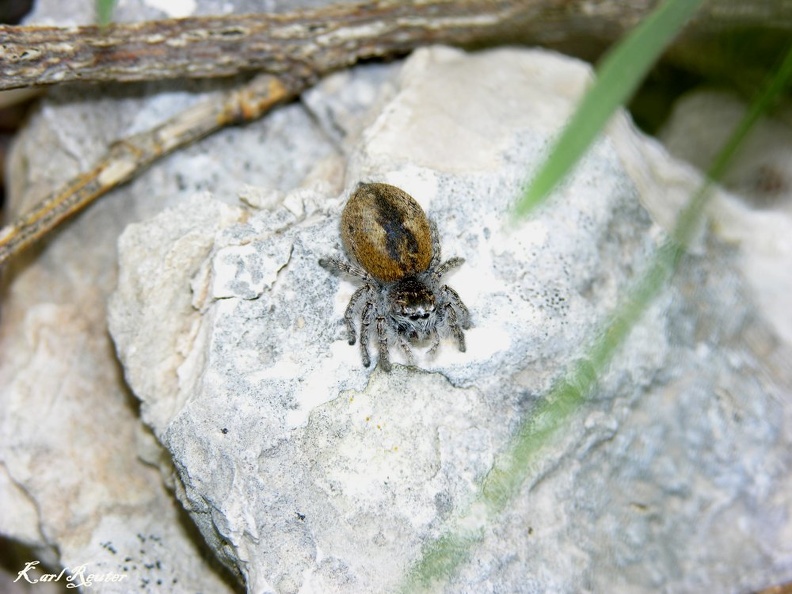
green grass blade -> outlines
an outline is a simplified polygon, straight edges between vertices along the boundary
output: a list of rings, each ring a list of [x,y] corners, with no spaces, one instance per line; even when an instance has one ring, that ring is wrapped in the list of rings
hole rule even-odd
[[[102,27],[106,26],[112,22],[113,15],[116,3],[116,0],[96,0],[96,5],[95,3],[97,22]]]
[[[617,47],[604,57],[597,69],[597,76],[594,84],[586,94],[576,112],[557,140],[548,158],[537,173],[515,209],[515,216],[521,217],[540,204],[554,188],[574,166],[618,107],[626,103],[665,48],[699,7],[703,0],[666,0],[632,31]]]

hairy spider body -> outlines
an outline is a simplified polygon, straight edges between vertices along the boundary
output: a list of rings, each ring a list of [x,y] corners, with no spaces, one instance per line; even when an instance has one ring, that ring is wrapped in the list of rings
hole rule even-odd
[[[456,338],[460,352],[466,350],[463,329],[469,328],[469,312],[456,291],[440,282],[442,275],[465,262],[462,258],[453,258],[441,264],[439,235],[436,227],[413,198],[395,186],[379,183],[359,184],[350,197],[342,213],[341,228],[342,241],[354,264],[331,258],[321,259],[318,263],[329,270],[342,272],[363,280],[364,285],[355,291],[344,314],[350,345],[356,342],[355,316],[360,312],[360,348],[364,366],[370,366],[368,343],[373,324],[378,339],[380,364],[385,371],[390,371],[389,335],[394,335],[411,365],[414,361],[409,342],[432,339],[431,353],[438,348],[441,334],[451,333]]]

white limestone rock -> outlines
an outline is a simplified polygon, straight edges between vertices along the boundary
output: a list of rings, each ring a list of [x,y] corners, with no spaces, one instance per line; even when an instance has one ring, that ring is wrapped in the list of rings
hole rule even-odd
[[[792,127],[789,123],[792,112],[788,107],[774,118],[760,119],[745,140],[722,182],[730,194],[723,193],[711,210],[714,230],[723,240],[740,246],[737,262],[750,286],[753,299],[757,302],[759,311],[780,337],[792,346],[792,309],[789,305],[792,292],[792,273],[788,270],[792,258]],[[682,98],[677,104],[661,136],[671,153],[705,171],[746,112],[747,106],[740,100],[726,92],[696,91]]]
[[[509,211],[588,81],[588,67],[551,53],[509,49],[473,54],[442,48],[415,51],[401,69],[357,69],[328,78],[303,99],[343,157],[344,190],[319,182],[275,194],[246,190],[246,203],[266,205],[264,210],[234,207],[202,194],[126,229],[119,245],[121,274],[109,311],[110,328],[128,383],[141,402],[141,415],[174,460],[178,496],[217,555],[245,580],[249,592],[390,592],[402,585],[411,566],[476,498],[481,482],[556,379],[582,357],[626,289],[648,263],[663,235],[639,200],[665,191],[663,176],[632,178],[627,171],[664,172],[668,183],[693,190],[696,177],[628,127],[622,115],[545,207],[515,227],[509,225]],[[671,287],[661,293],[602,376],[597,389],[540,456],[517,498],[485,531],[467,563],[436,589],[444,592],[721,591],[757,588],[789,574],[792,558],[788,549],[790,498],[788,389],[782,371],[767,364],[780,360],[780,347],[744,291],[731,249],[701,236],[701,257],[689,256]],[[419,369],[396,365],[392,374],[362,368],[358,348],[348,346],[340,319],[356,283],[330,275],[316,263],[320,256],[341,254],[338,221],[345,198],[359,180],[391,182],[413,195],[438,224],[445,255],[467,259],[448,279],[473,313],[465,354],[447,339],[433,359],[418,350]],[[328,107],[347,83],[361,85],[369,76],[384,90],[367,94],[371,110],[364,115],[352,101]],[[763,547],[746,547],[746,539],[755,537]],[[663,165],[640,161],[649,154]]]

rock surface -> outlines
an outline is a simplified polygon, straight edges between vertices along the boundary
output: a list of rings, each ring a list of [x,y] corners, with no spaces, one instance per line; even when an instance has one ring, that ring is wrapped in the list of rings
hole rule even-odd
[[[328,78],[296,103],[242,129],[226,130],[165,161],[88,210],[15,270],[4,297],[0,347],[2,533],[32,546],[48,563],[130,575],[126,582],[102,584],[101,591],[232,591],[235,576],[252,592],[387,592],[402,586],[410,568],[477,498],[481,482],[558,378],[581,358],[633,278],[647,265],[663,235],[655,220],[665,223],[698,181],[694,171],[669,158],[658,144],[635,133],[621,115],[547,206],[516,227],[508,223],[509,209],[587,83],[590,71],[579,63],[547,52],[504,50],[473,54],[437,48],[418,51],[402,64],[364,66]],[[726,232],[732,197],[720,194],[715,211],[718,235],[701,235],[698,255],[689,255],[673,284],[658,297],[563,433],[547,444],[515,500],[485,529],[468,562],[436,589],[448,592],[746,591],[786,578],[792,569],[789,413],[788,345],[779,339],[773,310],[758,306],[768,288],[744,273],[752,244]],[[340,319],[356,284],[318,267],[319,256],[341,256],[338,218],[347,194],[359,180],[386,181],[410,192],[439,224],[445,257],[463,256],[467,263],[447,278],[473,313],[465,354],[445,340],[434,358],[417,348],[419,369],[396,365],[392,374],[362,368],[358,348],[347,345]],[[90,165],[112,139],[148,127],[200,97],[197,83],[191,90],[152,85],[103,95],[65,88],[46,101],[16,149],[12,171],[16,209],[23,209],[49,188]],[[170,487],[215,554],[231,569],[229,577],[208,562]]]
[[[792,274],[788,274],[788,264],[792,259],[792,125],[792,111],[788,108],[777,115],[777,119],[766,118],[758,122],[743,144],[734,162],[722,182],[734,194],[722,197],[713,213],[718,234],[727,241],[740,245],[737,262],[752,290],[752,297],[777,334],[788,343],[792,345],[792,310],[789,306],[789,297],[792,293]],[[670,152],[704,170],[746,113],[748,107],[738,99],[724,92],[696,91],[679,100],[661,136]]]
[[[213,548],[244,576],[250,592],[371,592],[396,590],[419,557],[477,497],[480,484],[550,385],[579,359],[631,280],[646,266],[662,235],[641,205],[635,181],[628,176],[622,162],[656,151],[621,122],[598,144],[548,206],[514,229],[507,225],[508,212],[526,178],[525,163],[536,163],[587,81],[588,70],[576,63],[548,53],[502,50],[473,55],[436,47],[414,53],[372,106],[373,117],[336,119],[330,105],[350,75],[331,77],[304,98],[322,126],[336,131],[346,161],[344,194],[313,187],[290,192],[258,212],[230,207],[203,195],[126,230],[120,243],[121,275],[110,309],[110,327],[130,384],[142,401],[142,415],[174,459],[178,477],[177,493]],[[789,461],[779,387],[755,379],[777,344],[745,295],[729,249],[703,236],[703,258],[691,256],[673,286],[659,297],[601,380],[600,387],[542,459],[506,512],[486,532],[466,565],[440,589],[450,592],[617,590],[641,592],[757,586],[789,569],[789,553],[745,552],[746,532],[781,546],[789,528],[773,520],[789,510],[783,489]],[[461,255],[468,262],[448,278],[474,314],[465,354],[445,340],[435,358],[418,357],[420,369],[399,366],[390,374],[361,368],[358,349],[348,346],[339,320],[356,283],[330,275],[316,264],[319,256],[339,254],[338,215],[346,195],[359,179],[397,184],[417,198],[439,226],[446,256]]]
[[[0,458],[0,534],[27,547],[30,561],[39,560],[57,573],[65,566],[71,572],[84,565],[87,573],[111,573],[121,581],[93,585],[102,592],[231,592],[239,589],[235,579],[219,566],[156,467],[170,463],[156,440],[140,420],[138,400],[129,391],[107,330],[107,298],[117,285],[117,237],[130,222],[149,217],[207,187],[236,204],[246,184],[277,190],[295,189],[316,168],[322,171],[324,157],[332,159],[335,150],[301,107],[294,104],[244,128],[227,129],[153,166],[145,175],[88,209],[33,252],[3,271],[4,286],[0,316]],[[221,83],[165,83],[95,87],[74,86],[51,89],[19,136],[9,161],[7,216],[19,214],[73,176],[90,169],[113,141],[153,126],[222,87]],[[92,3],[39,0],[31,19],[38,23],[91,23]],[[141,0],[122,3],[116,15],[119,20],[166,17],[166,13]],[[218,0],[200,0],[197,13],[227,12],[230,3]],[[253,2],[238,2],[236,11],[251,11]],[[13,567],[9,582],[24,567]],[[44,572],[35,570],[30,579],[40,578]],[[212,155],[229,155],[223,162]]]

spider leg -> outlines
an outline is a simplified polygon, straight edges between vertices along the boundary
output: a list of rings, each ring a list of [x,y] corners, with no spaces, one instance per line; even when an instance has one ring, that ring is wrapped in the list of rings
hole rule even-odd
[[[448,300],[448,304],[451,305],[459,310],[461,314],[461,319],[459,324],[462,328],[467,329],[470,327],[470,316],[468,308],[464,304],[456,291],[447,285],[445,285],[441,288],[441,292]],[[454,311],[454,320],[456,324],[456,311]]]
[[[448,324],[458,342],[460,352],[465,352],[466,348],[464,334],[457,321],[457,315],[453,306],[450,302],[445,305],[447,316]]]
[[[414,366],[415,362],[411,347],[410,346],[408,341],[404,337],[399,334],[400,345],[402,349],[406,356],[409,365]]]
[[[371,276],[361,268],[357,266],[335,258],[320,258],[318,262],[321,267],[333,272],[341,272],[368,282],[372,281]]]
[[[441,247],[439,233],[436,223],[432,220],[429,221],[431,235],[432,247],[432,257],[429,268],[433,269],[440,263],[441,253]]]
[[[362,314],[362,320],[360,340],[361,354],[364,367],[370,367],[370,359],[367,346],[369,339],[369,327],[373,317],[374,305],[372,302],[368,302],[365,307]]]
[[[385,326],[386,320],[383,316],[377,316],[377,331],[379,342],[379,361],[384,371],[388,372],[391,370],[391,366],[389,358],[388,346]]]
[[[465,262],[464,258],[458,257],[454,257],[437,266],[437,267],[432,274],[437,281],[446,273],[450,270],[457,267],[461,266]]]
[[[432,344],[430,348],[427,353],[430,356],[434,356],[438,349],[440,344],[440,338],[439,334],[436,329],[433,328],[430,333],[433,339]]]
[[[364,285],[364,286],[356,290],[352,296],[346,309],[344,315],[344,320],[346,324],[348,333],[348,341],[351,346],[355,343],[356,337],[354,318],[355,309],[359,301],[364,294],[371,291],[371,285]]]

